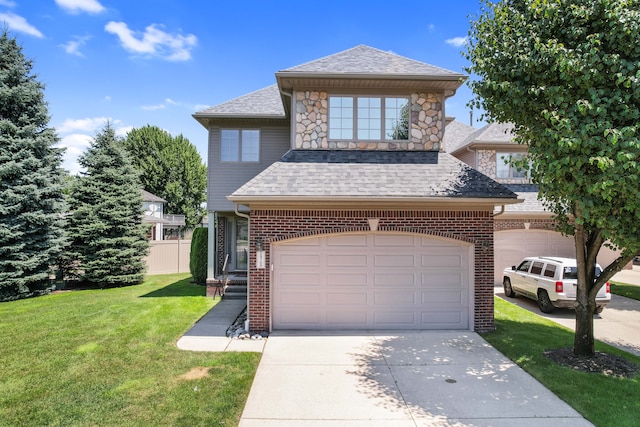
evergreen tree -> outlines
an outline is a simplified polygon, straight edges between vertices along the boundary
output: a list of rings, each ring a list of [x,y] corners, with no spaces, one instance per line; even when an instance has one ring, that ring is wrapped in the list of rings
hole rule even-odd
[[[155,126],[148,125],[141,128],[129,131],[124,145],[131,155],[132,161],[141,173],[142,188],[166,200],[165,212],[185,215],[186,227],[193,228],[199,221],[204,213],[203,205],[206,195],[207,169],[195,147],[189,140],[181,135],[173,137],[167,132]]]
[[[61,168],[62,150],[53,147],[58,139],[53,128],[48,127],[48,110],[43,93],[44,87],[32,73],[33,63],[25,58],[15,38],[10,37],[6,28],[0,36],[0,301],[37,295],[47,292],[50,285],[50,266],[54,265],[62,243],[62,213],[64,209],[64,199],[61,189],[63,172]]]
[[[79,162],[87,171],[72,183],[70,198],[70,208],[71,214],[67,228],[71,243],[66,257],[75,262],[76,272],[83,279],[93,284],[108,286],[119,286],[137,284],[143,280],[149,244],[146,234],[146,227],[142,223],[142,199],[138,173],[129,160],[120,138],[116,137],[114,129],[108,124],[98,133],[86,153],[80,157]]]

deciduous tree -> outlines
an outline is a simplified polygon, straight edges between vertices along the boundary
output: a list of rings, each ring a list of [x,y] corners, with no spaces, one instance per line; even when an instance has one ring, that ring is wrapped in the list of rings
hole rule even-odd
[[[471,64],[467,71],[476,76],[470,83],[476,97],[472,105],[484,109],[489,120],[514,123],[517,142],[528,145],[532,179],[539,184],[542,199],[555,216],[559,230],[574,237],[578,267],[578,280],[574,353],[580,355],[594,355],[593,318],[596,292],[618,271],[631,260],[640,247],[640,0],[503,0],[496,2],[484,0],[482,14],[471,23],[466,55]],[[594,268],[598,253],[605,243],[621,249],[620,256],[596,278]]]
[[[62,215],[64,208],[62,189],[62,151],[54,147],[58,140],[54,129],[48,126],[49,119],[47,105],[44,99],[44,87],[32,72],[33,63],[25,58],[16,40],[5,29],[0,36],[0,301],[42,294],[50,287],[50,269],[59,253],[62,236]]]
[[[141,128],[131,130],[128,134],[124,145],[131,155],[132,162],[141,173],[141,182],[144,189],[166,200],[165,212],[185,215],[186,227],[191,228],[197,224],[204,213],[203,205],[206,195],[207,170],[195,146],[186,138],[181,135],[173,137],[167,132],[155,126],[148,125]]]

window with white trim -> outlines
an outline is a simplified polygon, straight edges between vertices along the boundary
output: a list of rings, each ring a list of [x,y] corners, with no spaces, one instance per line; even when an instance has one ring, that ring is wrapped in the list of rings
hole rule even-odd
[[[253,129],[221,129],[221,161],[226,162],[258,162],[260,157],[260,131]]]
[[[409,99],[404,97],[336,96],[329,96],[329,139],[336,140],[372,140],[376,141],[387,140],[408,140],[409,132]]]
[[[521,153],[496,153],[496,177],[505,179],[506,178],[528,178],[528,171],[522,168],[521,167],[518,171],[518,167],[512,163],[512,159],[515,160],[521,160],[525,158],[525,154]]]

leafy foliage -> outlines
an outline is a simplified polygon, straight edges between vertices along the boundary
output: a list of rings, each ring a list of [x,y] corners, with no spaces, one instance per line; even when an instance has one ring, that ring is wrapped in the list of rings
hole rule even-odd
[[[53,128],[48,127],[48,111],[43,92],[44,87],[32,73],[32,61],[25,59],[21,48],[5,29],[0,38],[0,301],[42,294],[49,288],[50,267],[54,262],[60,251],[62,240],[62,214],[64,207],[62,189],[63,170],[61,169],[62,151],[53,146],[59,141]]]
[[[195,283],[202,284],[206,283],[207,273],[207,264],[208,242],[208,228],[202,227],[194,229],[191,242],[190,257],[190,271]]]
[[[181,135],[173,137],[167,132],[155,126],[148,125],[138,129],[134,129],[129,132],[125,141],[125,147],[131,155],[134,166],[140,170],[141,176],[141,182],[144,189],[166,200],[165,211],[169,213],[185,215],[186,227],[191,228],[198,224],[204,212],[202,205],[206,195],[207,169],[194,145]]]
[[[636,0],[502,0],[495,3],[485,0],[482,14],[472,23],[466,57],[472,64],[467,71],[478,76],[470,84],[476,96],[471,105],[484,109],[489,120],[514,123],[517,142],[528,145],[532,179],[538,184],[545,204],[555,215],[559,230],[575,237],[579,270],[578,285],[576,342],[573,350],[581,354],[593,354],[593,314],[596,292],[639,251],[640,243],[640,2]],[[596,278],[591,268],[603,243],[623,249],[622,254]]]
[[[126,151],[122,147],[122,141],[116,136],[113,128],[108,124],[98,133],[87,152],[78,161],[87,171],[74,181],[71,188],[70,205],[71,214],[68,221],[68,232],[71,243],[66,256],[76,267],[76,274],[88,282],[101,285],[114,286],[137,284],[143,280],[145,267],[145,259],[149,246],[146,229],[142,222],[142,198],[137,170],[130,164]]]

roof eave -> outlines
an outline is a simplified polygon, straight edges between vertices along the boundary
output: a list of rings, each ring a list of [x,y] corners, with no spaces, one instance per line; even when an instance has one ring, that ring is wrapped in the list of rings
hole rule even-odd
[[[379,197],[357,196],[262,196],[240,195],[231,195],[226,198],[232,202],[249,206],[255,205],[274,206],[313,206],[322,207],[342,205],[348,207],[361,207],[374,205],[378,207],[382,206],[392,208],[407,206],[416,207],[416,206],[450,208],[454,207],[458,209],[463,208],[467,210],[473,208],[489,208],[493,210],[493,206],[523,203],[524,199],[508,198],[432,197]]]

